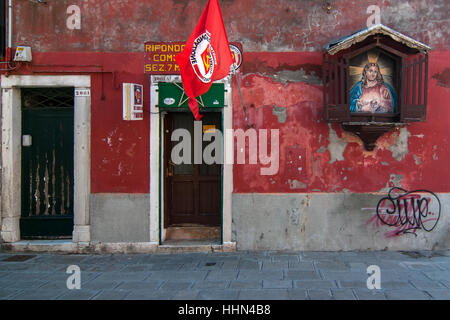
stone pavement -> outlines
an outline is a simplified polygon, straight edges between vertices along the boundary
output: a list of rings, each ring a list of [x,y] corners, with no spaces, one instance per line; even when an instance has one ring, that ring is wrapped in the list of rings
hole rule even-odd
[[[107,254],[103,255],[23,253],[0,252],[0,299],[4,300],[91,299],[125,300],[151,299],[202,300],[206,299],[223,300],[322,300],[326,299],[347,300],[396,300],[450,300],[450,250],[446,251],[382,252],[259,252],[158,254]],[[71,275],[65,272],[70,265],[77,265],[81,271],[81,289],[68,290],[66,282]],[[372,265],[379,266],[381,273],[381,289],[368,290],[367,285],[368,274],[367,268]],[[7,261],[20,259],[24,255],[29,259],[22,261]]]

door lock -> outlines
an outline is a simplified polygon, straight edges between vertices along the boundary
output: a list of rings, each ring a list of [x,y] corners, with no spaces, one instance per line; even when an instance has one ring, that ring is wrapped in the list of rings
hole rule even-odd
[[[169,177],[173,176],[173,166],[175,165],[170,159],[168,162],[167,168],[166,175]]]

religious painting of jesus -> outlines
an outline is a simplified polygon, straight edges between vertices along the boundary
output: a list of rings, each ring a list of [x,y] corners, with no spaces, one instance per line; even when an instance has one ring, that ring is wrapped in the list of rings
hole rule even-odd
[[[353,80],[353,85],[350,90],[350,112],[379,113],[397,113],[397,107],[396,94],[394,88],[393,78],[395,63],[388,57],[382,54],[380,50],[375,49],[365,53],[357,57],[351,61],[350,72],[351,79]]]

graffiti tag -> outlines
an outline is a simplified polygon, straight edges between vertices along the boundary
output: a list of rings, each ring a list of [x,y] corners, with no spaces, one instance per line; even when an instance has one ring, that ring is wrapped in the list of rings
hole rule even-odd
[[[376,208],[376,215],[366,223],[370,223],[377,219],[377,226],[379,222],[389,226],[396,227],[393,231],[386,233],[387,237],[397,236],[408,233],[417,236],[416,231],[419,230],[430,232],[435,228],[439,220],[441,213],[441,205],[438,197],[433,192],[426,190],[420,190],[408,191],[398,187],[392,187],[387,196],[380,199]]]

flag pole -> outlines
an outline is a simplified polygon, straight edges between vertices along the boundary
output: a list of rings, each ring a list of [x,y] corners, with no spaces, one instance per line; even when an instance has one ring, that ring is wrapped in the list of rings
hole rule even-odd
[[[235,76],[239,93],[244,113],[244,118],[248,127],[251,128],[253,128],[253,125],[249,124],[247,115],[246,108],[244,103],[243,98],[240,87],[238,78],[236,72],[236,70],[234,70],[233,73]]]

